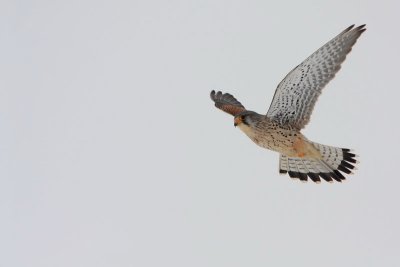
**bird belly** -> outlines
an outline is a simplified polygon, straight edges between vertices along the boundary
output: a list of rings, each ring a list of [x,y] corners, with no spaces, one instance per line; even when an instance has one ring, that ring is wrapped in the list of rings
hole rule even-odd
[[[279,128],[271,130],[257,129],[253,129],[245,125],[241,125],[240,129],[255,143],[259,146],[280,153],[289,157],[310,158],[320,158],[321,156],[319,152],[308,141],[301,133],[292,130]]]

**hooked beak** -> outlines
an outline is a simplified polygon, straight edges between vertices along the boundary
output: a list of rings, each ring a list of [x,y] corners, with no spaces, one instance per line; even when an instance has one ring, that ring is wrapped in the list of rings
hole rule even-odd
[[[234,125],[235,127],[240,124],[242,123],[242,121],[241,117],[236,117],[234,120]]]

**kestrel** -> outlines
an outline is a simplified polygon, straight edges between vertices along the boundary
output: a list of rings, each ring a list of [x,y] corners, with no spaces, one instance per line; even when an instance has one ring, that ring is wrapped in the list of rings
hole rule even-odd
[[[309,179],[318,183],[323,179],[329,182],[335,181],[340,182],[346,178],[342,173],[351,174],[356,162],[356,155],[351,153],[350,149],[334,147],[320,144],[310,141],[301,133],[301,129],[308,123],[313,109],[318,97],[325,86],[335,75],[339,70],[342,63],[362,33],[366,30],[364,25],[356,27],[353,24],[320,48],[291,71],[278,85],[266,116],[247,109],[230,94],[212,91],[210,95],[216,107],[234,116],[234,126],[238,126],[253,142],[262,147],[280,153],[279,170],[281,174],[288,173],[291,178],[297,178],[305,182]]]

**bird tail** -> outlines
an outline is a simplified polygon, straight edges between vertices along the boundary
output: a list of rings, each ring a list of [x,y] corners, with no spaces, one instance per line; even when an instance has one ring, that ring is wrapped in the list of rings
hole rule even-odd
[[[321,180],[320,178],[332,183],[334,179],[339,182],[346,179],[341,172],[348,174],[352,174],[352,169],[355,169],[354,164],[357,163],[356,156],[355,154],[351,153],[350,149],[340,148],[318,144],[319,143],[309,142],[321,153],[321,159],[301,158],[290,157],[280,154],[280,174],[288,173],[291,178],[298,178],[302,181],[306,182],[309,178],[318,184]]]

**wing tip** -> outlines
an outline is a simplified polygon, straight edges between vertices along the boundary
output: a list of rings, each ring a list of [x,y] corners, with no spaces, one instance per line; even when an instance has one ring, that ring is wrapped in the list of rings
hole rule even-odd
[[[354,28],[355,24],[353,24],[349,26],[342,32],[347,32]]]
[[[221,91],[217,91],[213,90],[210,92],[210,96],[211,98],[214,102],[223,95]]]
[[[214,101],[215,101],[215,97],[216,91],[214,90],[213,89],[210,93],[210,98]]]
[[[353,24],[351,25],[345,29],[342,33],[343,34],[350,32],[350,31],[359,33],[361,35],[365,30],[366,32],[366,24],[363,24],[359,26],[355,27],[355,24]]]
[[[359,26],[354,29],[356,31],[360,34],[361,34],[366,31],[366,24],[363,24]]]

